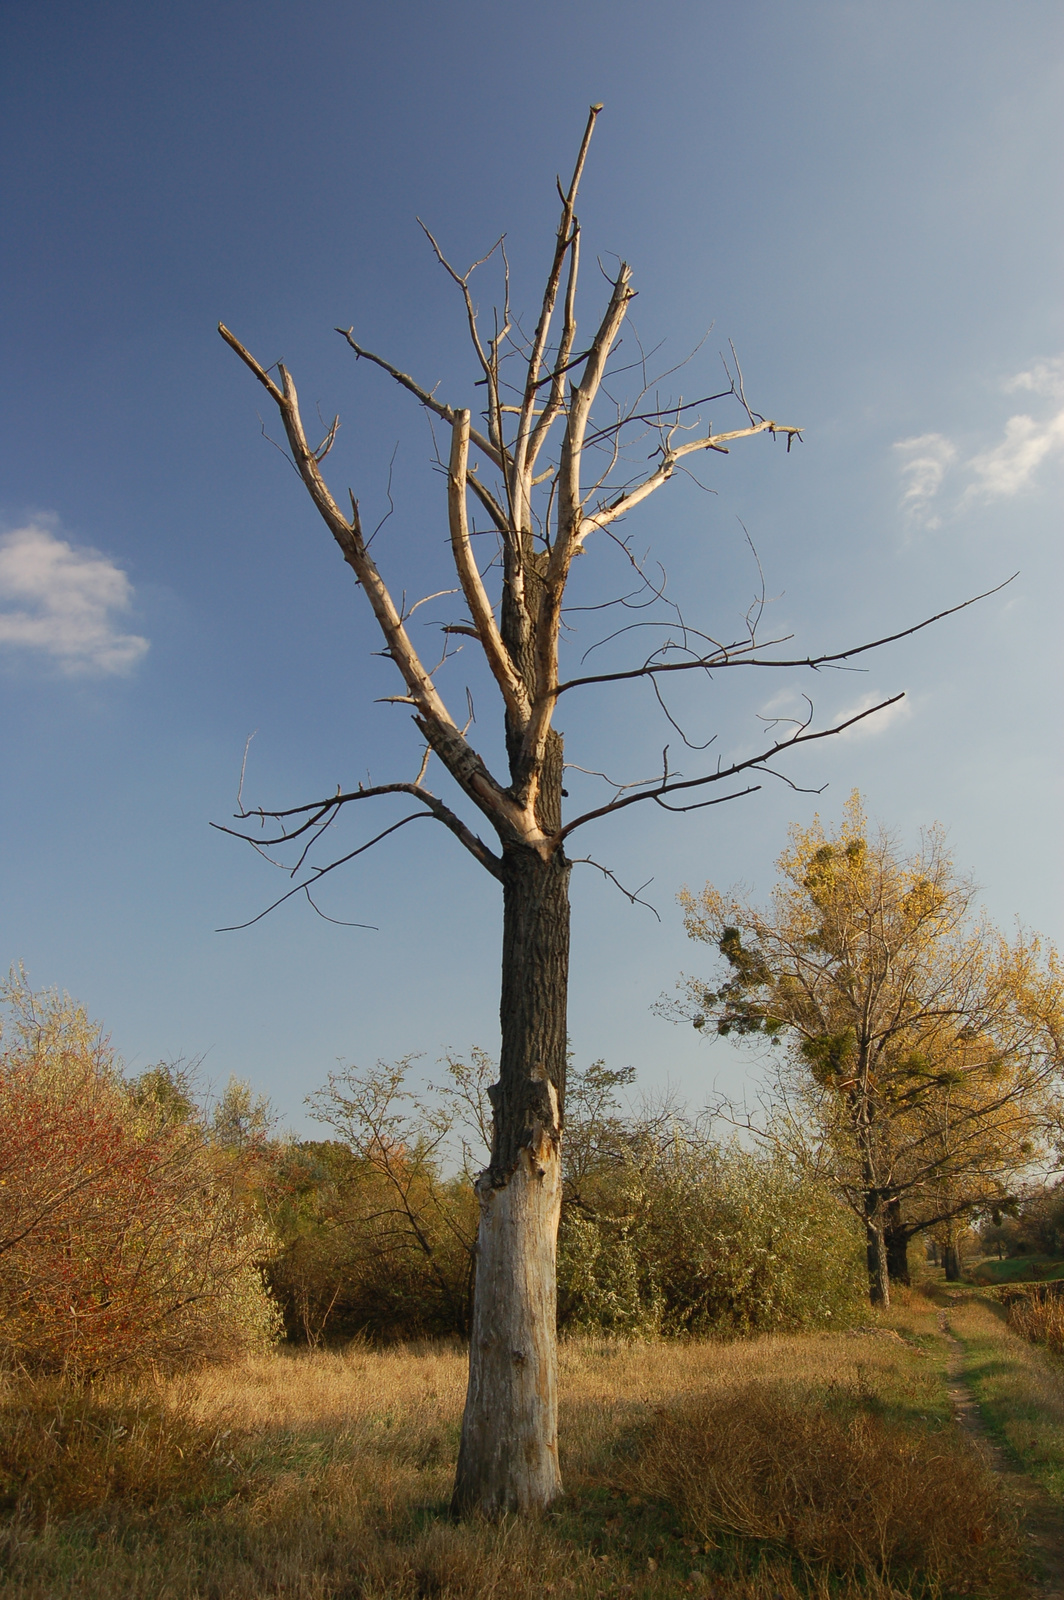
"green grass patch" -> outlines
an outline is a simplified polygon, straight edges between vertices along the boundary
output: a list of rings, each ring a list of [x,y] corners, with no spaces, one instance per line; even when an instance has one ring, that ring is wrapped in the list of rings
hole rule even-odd
[[[1040,1255],[1031,1255],[999,1261],[988,1259],[977,1264],[972,1270],[970,1276],[972,1282],[991,1286],[1010,1283],[1051,1281],[1064,1278],[1064,1261]]]

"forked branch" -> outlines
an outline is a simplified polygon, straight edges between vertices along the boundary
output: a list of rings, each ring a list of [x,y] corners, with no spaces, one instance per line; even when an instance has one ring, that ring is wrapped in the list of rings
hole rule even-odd
[[[263,825],[267,821],[281,823],[281,830],[273,836],[256,835],[216,823],[211,824],[215,829],[259,847],[272,847],[289,843],[329,823],[345,807],[356,802],[392,795],[409,795],[425,807],[424,813],[414,813],[403,822],[420,815],[430,815],[445,826],[492,875],[498,877],[501,869],[500,859],[451,809],[420,784],[398,782],[359,788],[349,792],[339,792],[323,800],[278,810],[255,809],[237,814],[241,819],[257,817]],[[390,829],[352,854],[359,854],[395,829]],[[288,818],[299,819],[295,826],[287,826]]]

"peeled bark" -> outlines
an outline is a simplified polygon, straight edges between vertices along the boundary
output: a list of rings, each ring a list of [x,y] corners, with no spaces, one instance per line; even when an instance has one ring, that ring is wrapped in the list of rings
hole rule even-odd
[[[566,1053],[566,1006],[569,942],[568,862],[560,850],[545,858],[530,847],[505,852],[500,1082],[490,1090],[494,1115],[492,1160],[477,1182],[480,1216],[468,1386],[453,1502],[455,1512],[477,1511],[487,1516],[542,1511],[561,1493],[557,1438],[556,1251],[561,1198],[561,1145]]]

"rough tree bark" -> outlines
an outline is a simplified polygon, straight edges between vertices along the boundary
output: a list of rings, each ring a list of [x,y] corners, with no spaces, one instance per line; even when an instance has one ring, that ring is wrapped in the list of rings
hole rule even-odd
[[[566,1051],[566,999],[569,947],[569,863],[561,851],[545,862],[532,851],[505,852],[500,1080],[491,1092],[494,1136],[490,1162],[476,1184],[480,1205],[476,1293],[470,1349],[469,1383],[454,1493],[455,1510],[475,1508],[490,1514],[534,1509],[549,1504],[561,1490],[557,1440],[557,1379],[555,1345],[556,1245],[561,1199],[561,1149]]]
[[[666,748],[660,775],[646,782],[607,784],[606,799],[563,821],[563,749],[553,720],[560,697],[588,686],[650,681],[660,702],[672,672],[709,674],[742,664],[811,669],[875,647],[875,643],[799,659],[765,658],[752,620],[736,643],[718,644],[688,628],[676,605],[662,611],[663,644],[620,670],[564,680],[558,668],[563,602],[573,559],[607,535],[649,603],[665,605],[657,578],[647,578],[616,524],[667,483],[688,456],[728,453],[731,441],[764,433],[793,441],[800,433],[751,411],[736,362],[727,389],[695,402],[648,400],[652,379],[624,405],[602,390],[633,293],[628,265],[620,262],[595,331],[578,351],[576,309],[580,238],[575,201],[599,106],[590,111],[570,185],[560,189],[561,217],[534,333],[529,339],[510,320],[508,267],[491,339],[482,337],[467,273],[455,271],[429,233],[433,251],[459,290],[480,375],[486,427],[356,341],[352,329],[338,329],[359,360],[384,371],[450,430],[446,516],[458,590],[467,611],[442,627],[478,642],[502,704],[508,773],[496,778],[450,711],[407,632],[405,604],[397,605],[369,550],[353,493],[350,514],[339,509],[321,470],[336,438],[338,418],[316,448],[307,443],[292,375],[278,363],[276,380],[223,325],[219,331],[278,407],[296,470],[369,603],[403,687],[394,702],[409,706],[425,747],[415,780],[368,784],[287,810],[238,810],[254,830],[228,829],[260,847],[297,842],[302,879],[273,905],[314,887],[322,876],[421,815],[438,820],[500,884],[504,895],[500,1080],[493,1090],[494,1133],[490,1162],[477,1184],[481,1208],[468,1392],[455,1491],[456,1509],[494,1514],[543,1510],[558,1494],[555,1264],[565,1083],[570,864],[565,845],[574,830],[636,803],[653,802],[681,812],[720,802],[702,795],[704,786],[722,785],[722,801],[753,791],[733,783],[798,745],[842,731],[882,706],[815,732],[807,720],[750,757],[682,778],[670,769]],[[308,851],[345,808],[398,795],[417,807],[368,841],[321,866],[308,865]],[[738,406],[740,427],[722,433],[699,421],[699,408],[711,400]],[[430,757],[435,755],[457,789],[459,811],[441,801],[425,779]],[[625,441],[649,432],[657,446],[635,471],[624,455]],[[473,534],[487,534],[496,550],[486,565],[474,556]],[[470,823],[479,814],[498,840],[491,848]],[[493,568],[502,578],[494,600],[485,585]],[[470,498],[489,526],[472,527]]]
[[[885,1309],[890,1306],[890,1277],[881,1198],[878,1191],[873,1188],[866,1191],[865,1229],[866,1233],[866,1253],[870,1303]]]
[[[889,1282],[910,1285],[910,1274],[908,1258],[908,1247],[915,1230],[905,1225],[902,1220],[900,1199],[895,1198],[890,1202],[885,1237]]]

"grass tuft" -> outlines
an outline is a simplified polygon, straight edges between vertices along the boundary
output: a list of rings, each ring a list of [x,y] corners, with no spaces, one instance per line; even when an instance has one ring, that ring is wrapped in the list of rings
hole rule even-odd
[[[1032,1286],[1028,1289],[1009,1295],[1007,1317],[1009,1327],[1033,1343],[1043,1345],[1056,1356],[1064,1355],[1064,1295],[1051,1289]]]
[[[983,1597],[1013,1594],[1021,1569],[1017,1531],[1003,1510],[996,1481],[977,1452],[955,1434],[887,1420],[860,1391],[836,1388],[828,1393],[760,1384],[688,1401],[665,1413],[646,1445],[633,1477],[641,1492],[668,1500],[689,1534],[712,1548],[733,1540],[759,1543],[795,1558],[801,1566],[852,1577],[873,1575],[912,1595],[973,1594]]]

